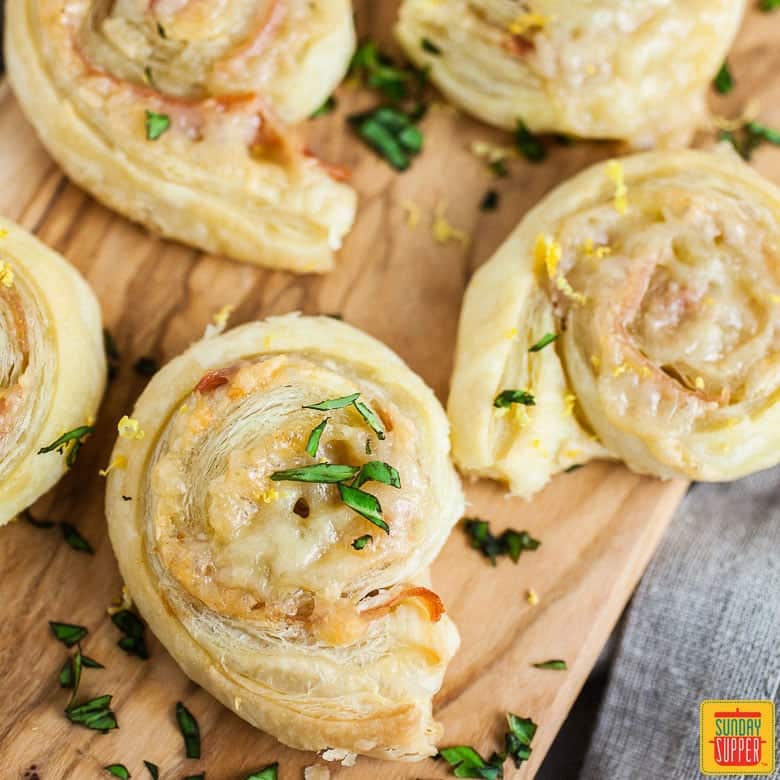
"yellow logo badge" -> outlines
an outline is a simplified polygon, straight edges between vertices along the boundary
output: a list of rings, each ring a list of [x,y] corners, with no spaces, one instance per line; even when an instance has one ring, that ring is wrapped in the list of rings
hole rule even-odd
[[[775,714],[773,701],[729,700],[704,700],[700,706],[700,768],[702,773],[708,775],[771,775],[775,767]]]

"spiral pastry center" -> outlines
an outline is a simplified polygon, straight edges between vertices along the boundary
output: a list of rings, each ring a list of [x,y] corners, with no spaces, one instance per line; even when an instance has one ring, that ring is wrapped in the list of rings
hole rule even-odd
[[[150,536],[161,564],[186,592],[222,615],[267,622],[310,618],[317,605],[315,598],[335,603],[343,597],[354,601],[371,591],[395,583],[391,576],[386,582],[384,572],[415,541],[416,508],[424,504],[425,483],[418,459],[415,428],[390,401],[373,394],[327,365],[302,358],[275,356],[210,371],[171,418],[160,439],[148,488]],[[343,503],[337,484],[320,482],[275,481],[271,477],[281,471],[326,463],[358,467],[370,461],[390,462],[399,472],[403,488],[371,482],[370,491],[379,501],[390,533],[385,533]],[[324,400],[362,391],[361,397],[383,421],[385,439],[380,439],[352,405],[327,412],[302,408]],[[313,428],[328,419],[313,457],[306,449]],[[366,534],[372,535],[370,557],[351,547],[354,540]]]

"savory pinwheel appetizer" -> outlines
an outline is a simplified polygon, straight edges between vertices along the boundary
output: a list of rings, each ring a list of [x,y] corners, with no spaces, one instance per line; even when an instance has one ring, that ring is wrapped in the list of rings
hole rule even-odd
[[[67,261],[17,225],[0,217],[0,525],[8,522],[54,485],[74,463],[83,442],[93,430],[96,414],[106,383],[106,369],[99,304],[87,283]]]
[[[508,482],[513,493],[528,496],[543,487],[553,474],[596,457],[617,457],[639,473],[711,481],[734,479],[780,462],[780,192],[726,148],[719,152],[648,153],[596,165],[556,189],[533,209],[492,259],[478,271],[465,294],[449,408],[456,459],[464,471]]]
[[[64,4],[58,0],[12,0],[7,3],[6,54],[9,78],[23,109],[49,151],[75,181],[117,211],[165,235],[210,252],[218,252],[251,263],[300,272],[326,272],[354,218],[356,195],[343,181],[345,171],[329,167],[308,152],[292,126],[316,110],[344,74],[355,44],[351,4],[348,0],[150,0],[146,2],[93,0]]]
[[[566,0],[436,0],[403,0],[397,34],[411,60],[430,71],[431,78],[453,103],[488,123],[511,130],[520,122],[532,131],[557,133],[587,138],[625,139],[638,148],[653,145],[684,145],[706,116],[705,93],[735,38],[745,7],[745,0],[592,0],[583,3]]]
[[[120,429],[108,482],[107,511],[111,539],[129,593],[156,635],[190,677],[246,720],[295,748],[365,754],[387,759],[414,760],[433,754],[440,727],[431,716],[431,699],[458,644],[457,632],[429,583],[427,570],[463,511],[463,495],[450,459],[447,418],[430,389],[391,351],[367,335],[335,319],[289,316],[249,324],[197,343],[157,373]]]

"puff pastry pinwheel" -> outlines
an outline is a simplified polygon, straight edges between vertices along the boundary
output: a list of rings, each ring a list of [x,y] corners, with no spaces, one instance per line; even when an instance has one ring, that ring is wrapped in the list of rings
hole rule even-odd
[[[542,487],[552,474],[593,457],[609,456],[623,460],[638,473],[712,481],[730,480],[780,462],[780,191],[726,149],[716,153],[697,151],[648,153],[596,165],[556,189],[533,209],[492,259],[477,272],[467,291],[460,324],[455,370],[449,405],[456,460],[466,471],[507,481],[515,493],[527,496]]]
[[[105,386],[106,370],[99,305],[91,289],[74,267],[23,229],[0,217],[0,525],[7,523],[55,484],[73,463],[83,440],[90,433]]]
[[[429,68],[432,79],[453,103],[490,124],[509,129],[516,128],[519,119],[533,132],[552,132],[588,138],[624,139],[636,147],[685,144],[699,122],[706,117],[705,94],[735,36],[746,5],[745,0],[595,0],[575,2],[568,0],[437,0],[404,0],[396,32],[408,55],[416,64]]]
[[[350,0],[200,0],[10,0],[6,5],[6,54],[9,79],[24,110],[46,147],[72,179],[110,207],[170,238],[251,263],[299,272],[325,272],[333,266],[333,254],[353,223],[356,193],[343,182],[345,171],[325,165],[305,149],[291,125],[313,113],[343,76],[355,44]]]
[[[129,592],[153,630],[188,675],[243,718],[293,747],[314,750],[331,749],[397,760],[414,760],[433,754],[440,727],[431,716],[431,699],[460,640],[438,597],[430,588],[427,570],[463,511],[463,495],[450,459],[447,418],[432,392],[394,353],[361,331],[331,318],[288,315],[238,327],[222,335],[201,340],[157,373],[138,401],[127,438],[118,438],[108,483],[107,508],[110,536]]]

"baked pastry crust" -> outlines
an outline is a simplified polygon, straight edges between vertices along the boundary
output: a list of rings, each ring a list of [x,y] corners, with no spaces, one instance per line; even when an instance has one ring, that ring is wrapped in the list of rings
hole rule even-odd
[[[731,480],[780,462],[780,351],[780,192],[725,147],[716,153],[697,151],[647,153],[594,166],[555,189],[528,214],[493,258],[476,273],[466,293],[460,324],[455,368],[448,410],[453,428],[455,459],[466,472],[507,481],[513,492],[527,497],[542,487],[552,474],[594,457],[618,457],[639,473],[708,481]],[[508,388],[532,391],[537,405],[498,409],[492,404],[498,393]],[[560,338],[537,353],[528,349],[548,331]]]
[[[325,165],[307,151],[291,125],[313,113],[343,76],[355,44],[350,0],[116,0],[79,0],[65,5],[59,0],[11,0],[7,4],[6,55],[9,79],[23,108],[47,148],[71,178],[109,206],[156,231],[199,248],[268,267],[303,272],[326,272],[354,219],[356,195],[343,181],[346,172]]]
[[[93,421],[105,388],[106,372],[99,305],[92,291],[76,269],[22,228],[0,216],[0,525],[5,524],[54,485],[67,470],[66,455],[60,452],[38,453],[65,433]]]
[[[523,4],[508,0],[403,0],[396,32],[409,57],[419,66],[429,68],[431,78],[453,103],[488,123],[512,130],[520,119],[534,132],[552,132],[587,138],[611,138],[629,141],[636,147],[684,145],[706,114],[705,95],[737,32],[746,4],[743,0],[590,0],[581,3],[568,0],[534,0]],[[434,46],[422,46],[423,39]]]
[[[331,318],[288,315],[242,326],[223,335],[201,340],[158,372],[140,398],[132,415],[144,433],[143,438],[118,439],[112,458],[120,466],[109,475],[106,505],[111,540],[130,594],[158,638],[190,677],[246,720],[295,748],[314,750],[333,749],[397,760],[414,760],[433,754],[441,729],[431,716],[431,699],[459,642],[457,632],[429,583],[427,570],[463,511],[463,493],[450,459],[447,417],[430,389],[390,350],[359,330]],[[337,485],[271,480],[275,471],[327,462],[359,466],[372,460],[390,463],[400,474],[401,488],[373,481],[362,487],[380,499],[387,534],[341,502]],[[355,393],[378,415],[387,434],[381,440],[352,405],[324,412],[302,407]],[[325,418],[329,419],[313,457],[305,451],[310,433]],[[368,533],[373,538],[361,550],[353,542]]]

